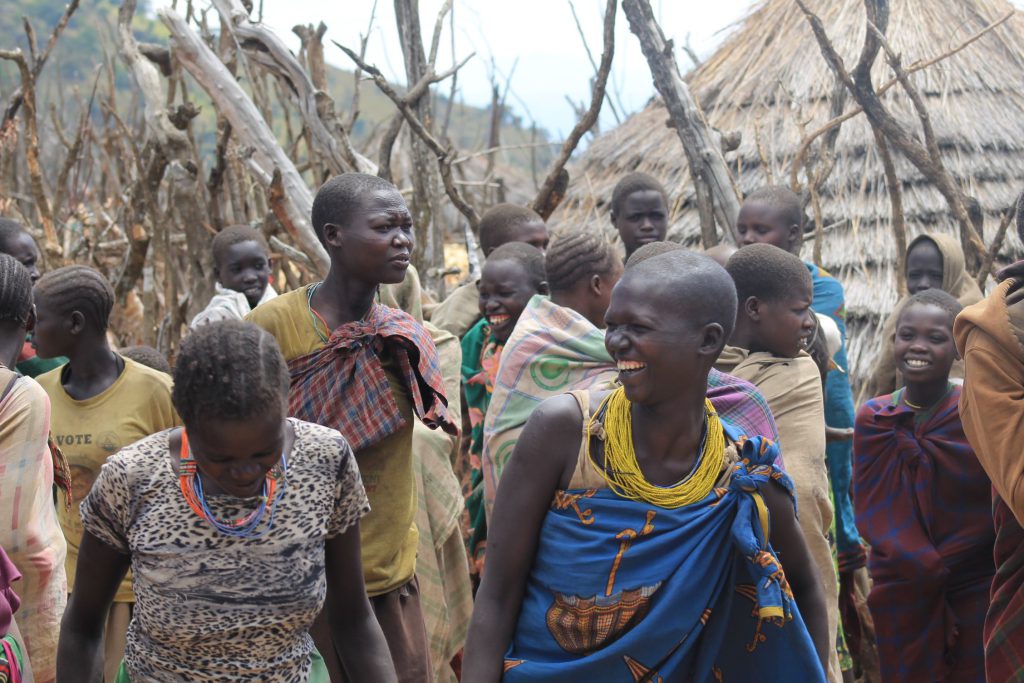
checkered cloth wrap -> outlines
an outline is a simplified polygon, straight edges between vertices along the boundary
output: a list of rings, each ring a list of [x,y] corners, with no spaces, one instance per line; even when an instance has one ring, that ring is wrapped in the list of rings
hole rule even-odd
[[[428,333],[407,313],[376,303],[364,319],[343,325],[333,331],[325,346],[312,353],[294,359],[288,363],[291,379],[289,402],[290,414],[297,418],[336,429],[342,433],[356,452],[369,447],[402,428],[404,423],[378,355],[386,347],[397,361],[403,378],[412,395],[415,414],[428,426],[456,435],[458,429],[448,414],[446,397],[437,351]]]

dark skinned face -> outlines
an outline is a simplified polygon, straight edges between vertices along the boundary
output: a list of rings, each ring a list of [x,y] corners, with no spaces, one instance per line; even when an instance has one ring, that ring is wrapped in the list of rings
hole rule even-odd
[[[907,285],[908,291],[911,295],[929,289],[942,289],[944,267],[942,255],[935,243],[930,240],[926,239],[916,243],[907,256]]]
[[[70,355],[75,340],[71,332],[73,322],[70,316],[60,313],[46,298],[36,293],[34,298],[36,309],[35,327],[32,333],[32,345],[39,357],[46,359]]]
[[[614,288],[606,315],[606,348],[616,363],[620,381],[629,400],[639,405],[651,406],[673,400],[679,394],[679,387],[705,381],[701,374],[721,349],[723,342],[721,326],[713,324],[698,328],[687,319],[686,305],[648,274],[627,273]]]
[[[219,263],[215,268],[215,274],[223,287],[244,294],[251,307],[255,308],[263,296],[269,283],[271,268],[269,257],[264,248],[258,242],[249,240],[231,245],[223,254],[223,263]]]
[[[915,303],[904,309],[899,318],[894,338],[894,354],[898,368],[907,384],[947,380],[953,362],[957,357],[952,331],[952,323],[950,313],[933,304]]]
[[[285,445],[288,424],[280,410],[270,410],[268,415],[242,420],[206,420],[188,428],[189,445],[203,479],[204,491],[211,493],[221,492],[235,497],[246,498],[260,495],[266,475],[280,460]]]
[[[653,190],[643,190],[628,194],[622,203],[620,211],[612,214],[612,222],[619,233],[627,253],[631,254],[637,249],[647,243],[666,240],[668,211],[662,194]]]
[[[751,351],[766,351],[780,357],[795,358],[804,347],[805,342],[813,332],[815,323],[811,309],[812,293],[809,287],[793,296],[782,298],[776,301],[756,300],[756,304],[748,300],[746,307],[749,315],[750,306],[756,306],[756,313],[758,321],[756,348]]]
[[[778,209],[766,203],[755,200],[748,200],[742,205],[737,220],[737,233],[740,247],[761,243],[773,245],[788,252],[792,251],[798,237],[799,226],[788,224]]]
[[[10,238],[1,246],[0,251],[13,257],[21,263],[29,272],[33,284],[39,279],[40,275],[38,268],[38,263],[40,259],[40,253],[35,242],[27,232],[20,232]]]
[[[396,284],[403,281],[415,246],[412,217],[403,198],[397,190],[381,190],[368,195],[361,204],[353,209],[345,225],[330,223],[324,227],[324,236],[331,259],[346,274],[364,282],[375,284]]]
[[[485,264],[478,287],[479,291],[479,308],[482,316],[486,318],[491,329],[491,334],[501,343],[507,341],[527,304],[538,291],[525,269],[518,261],[507,260],[489,261]]]
[[[549,232],[545,223],[538,220],[534,220],[519,225],[516,229],[517,233],[515,239],[510,241],[527,243],[545,253],[550,240]]]

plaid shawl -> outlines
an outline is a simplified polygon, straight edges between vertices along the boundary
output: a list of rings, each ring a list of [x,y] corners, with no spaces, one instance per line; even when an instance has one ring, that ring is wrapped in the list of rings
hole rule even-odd
[[[573,390],[592,389],[616,381],[617,371],[604,345],[604,332],[573,310],[553,303],[546,296],[538,295],[533,297],[519,319],[504,348],[483,428],[484,438],[482,461],[486,509],[489,516],[493,507],[499,478],[530,415],[545,399]]]
[[[903,390],[866,402],[856,419],[854,497],[857,524],[871,547],[869,568],[874,584],[867,601],[876,626],[882,679],[896,681],[983,681],[982,629],[994,570],[990,483],[964,434],[958,410],[960,388],[952,385],[943,400],[927,413],[917,414],[904,403]]]
[[[447,400],[436,347],[424,328],[405,312],[375,304],[363,319],[342,325],[333,331],[325,346],[309,354],[294,359],[288,363],[291,379],[289,399],[290,414],[296,418],[335,428],[343,434],[355,452],[369,447],[401,429],[404,423],[378,355],[386,347],[397,361],[404,381],[412,396],[415,413],[430,428],[440,427],[454,436],[459,431],[447,412]]]
[[[1024,669],[1024,531],[1011,510],[998,494],[994,494],[993,509],[996,537],[994,552],[997,569],[991,586],[991,601],[986,618],[984,636],[986,676],[988,681],[1018,681]]]

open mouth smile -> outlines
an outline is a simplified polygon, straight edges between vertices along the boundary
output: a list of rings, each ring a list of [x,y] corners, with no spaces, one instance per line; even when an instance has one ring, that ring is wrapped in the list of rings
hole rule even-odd
[[[647,367],[646,364],[638,361],[621,360],[616,363],[617,370],[621,373],[628,373],[637,372],[643,370]]]
[[[931,362],[926,360],[920,359],[913,359],[905,358],[904,362],[907,367],[913,369],[920,369],[925,368],[931,365]]]
[[[493,326],[501,326],[509,322],[512,316],[505,314],[495,314],[487,317],[488,322]]]

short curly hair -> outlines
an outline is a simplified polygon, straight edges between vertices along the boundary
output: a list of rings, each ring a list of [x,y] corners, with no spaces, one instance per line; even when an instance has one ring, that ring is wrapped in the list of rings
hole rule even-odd
[[[250,226],[242,225],[232,225],[224,228],[214,236],[211,245],[215,264],[219,267],[223,266],[223,261],[229,248],[237,244],[251,241],[259,244],[268,255],[270,251],[268,243],[262,234]]]
[[[232,421],[268,415],[273,410],[280,410],[282,415],[286,413],[290,378],[286,362],[274,337],[255,324],[234,320],[225,320],[204,325],[189,334],[182,343],[173,372],[172,402],[186,427],[209,419]]]
[[[505,261],[513,261],[521,265],[530,279],[533,286],[538,287],[547,281],[544,256],[540,250],[530,244],[519,242],[511,242],[498,247],[488,258],[484,268],[489,264]]]
[[[628,196],[636,192],[649,191],[658,192],[661,196],[668,210],[668,195],[662,183],[652,176],[644,173],[634,172],[627,175],[620,179],[614,188],[610,203],[610,211],[614,216],[621,212],[623,204]]]
[[[769,244],[754,244],[743,247],[730,257],[725,268],[734,280],[741,307],[751,297],[770,302],[779,301],[793,296],[798,292],[797,287],[802,285],[806,291],[814,291],[811,275],[804,263],[794,254]]]
[[[500,203],[489,208],[480,219],[479,232],[480,248],[485,254],[489,254],[495,249],[505,244],[519,241],[519,228],[526,224],[536,222],[545,223],[540,215],[528,207],[506,203]]]
[[[90,267],[79,265],[73,265],[60,268],[43,275],[35,285],[35,293],[37,297],[42,297],[62,315],[68,315],[78,310],[95,331],[103,332],[107,330],[110,316],[114,303],[114,291],[107,279],[98,271]]]
[[[900,319],[905,311],[915,304],[928,305],[937,307],[948,313],[951,330],[954,321],[963,309],[963,305],[953,296],[941,289],[934,288],[920,291],[908,297],[899,310],[897,318],[897,327]]]
[[[398,192],[397,187],[390,182],[377,176],[361,173],[349,172],[332,177],[320,187],[315,196],[311,212],[311,219],[314,230],[320,242],[325,244],[324,228],[328,223],[345,224],[351,219],[353,212],[361,206],[362,199],[366,194],[379,191],[389,191]]]

